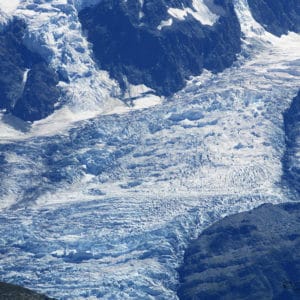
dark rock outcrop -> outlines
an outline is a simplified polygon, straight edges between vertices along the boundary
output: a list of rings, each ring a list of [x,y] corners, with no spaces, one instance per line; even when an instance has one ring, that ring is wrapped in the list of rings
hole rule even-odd
[[[193,241],[186,252],[183,266],[180,270],[180,274],[182,283],[179,292],[180,299],[276,299],[300,299],[300,203],[287,203],[278,205],[265,204],[251,211],[227,217],[213,225],[202,233],[197,240]]]
[[[30,290],[16,285],[0,282],[0,300],[52,300],[46,296],[36,293]]]
[[[289,33],[288,31],[300,32],[300,1],[298,0],[248,0],[248,3],[251,10],[252,14],[256,21],[260,23],[266,30],[278,36]]]
[[[32,121],[44,118],[54,112],[54,107],[58,100],[60,93],[57,87],[58,81],[58,77],[56,73],[51,69],[43,62],[41,62],[32,66],[32,68],[29,72],[27,81],[24,87],[24,90],[22,96],[17,102],[12,111],[13,115],[17,116],[24,120]]]
[[[192,1],[188,0],[181,1],[145,0],[141,8],[141,1],[135,0],[125,1],[105,0],[100,2],[97,6],[84,9],[79,15],[83,28],[87,32],[88,40],[92,43],[94,54],[100,68],[108,71],[113,78],[117,79],[122,88],[126,87],[127,81],[132,84],[144,84],[154,89],[158,94],[168,96],[182,88],[187,78],[192,75],[199,75],[203,68],[216,72],[222,71],[227,67],[231,66],[240,50],[241,43],[240,38],[241,33],[240,25],[232,4],[230,0],[222,1],[218,0],[212,1],[206,1],[219,17],[214,25],[203,25],[189,13],[183,21],[173,17],[171,26],[166,26],[160,29],[158,28],[162,21],[168,20],[172,17],[168,12],[168,8],[189,8],[193,10]]]
[[[300,192],[300,160],[299,156],[300,150],[300,144],[299,140],[300,134],[300,90],[297,96],[293,100],[291,105],[289,109],[285,111],[284,116],[284,123],[286,142],[286,147],[285,154],[282,161],[283,169],[283,182],[287,184],[298,193]]]
[[[44,118],[54,111],[54,105],[58,100],[60,92],[57,86],[59,80],[57,74],[46,63],[39,55],[27,49],[23,42],[23,38],[26,28],[26,24],[22,20],[15,18],[0,33],[0,109],[6,109],[7,112],[11,112],[15,116],[27,121],[32,121]]]

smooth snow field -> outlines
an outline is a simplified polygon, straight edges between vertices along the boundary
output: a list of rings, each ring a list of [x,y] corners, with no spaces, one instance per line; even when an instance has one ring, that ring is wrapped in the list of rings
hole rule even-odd
[[[107,74],[94,68],[88,51],[78,58],[66,61],[65,71],[81,74],[74,82],[71,90],[80,91],[83,85],[88,85],[82,93],[71,98],[70,107],[66,107],[46,119],[24,127],[22,131],[3,119],[0,123],[0,188],[1,194],[0,211],[0,280],[22,285],[59,299],[177,299],[178,274],[176,270],[182,261],[186,244],[215,221],[227,215],[252,208],[266,202],[276,203],[297,200],[297,196],[288,184],[282,184],[282,158],[285,152],[285,137],[282,114],[290,105],[300,86],[300,36],[294,33],[278,38],[267,33],[254,21],[244,0],[236,0],[235,8],[245,35],[243,51],[234,66],[219,74],[203,73],[200,77],[191,78],[186,87],[169,99],[158,99],[151,96],[136,102],[136,106],[126,107],[116,99],[110,99],[107,91],[114,87]],[[41,22],[33,11],[25,10],[19,4],[18,14],[32,15],[32,29]],[[54,48],[52,65],[59,64],[60,49]],[[105,102],[95,101],[94,94],[99,88]],[[70,38],[63,32],[58,37],[62,43]],[[56,5],[53,14],[68,7]],[[104,78],[103,84],[94,89],[99,78]],[[92,74],[86,74],[84,68],[91,69]],[[49,23],[43,30],[50,30]],[[79,43],[85,47],[85,39]],[[68,50],[72,52],[73,43]]]

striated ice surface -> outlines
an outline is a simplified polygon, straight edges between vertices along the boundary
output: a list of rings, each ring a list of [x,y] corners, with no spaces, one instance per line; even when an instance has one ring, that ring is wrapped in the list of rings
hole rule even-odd
[[[289,200],[296,200],[287,185],[282,185],[282,158],[285,152],[285,139],[282,113],[288,108],[299,87],[300,36],[292,33],[279,39],[268,34],[254,21],[249,13],[246,1],[236,0],[236,9],[245,35],[244,50],[235,66],[217,75],[206,72],[188,82],[187,87],[172,98],[149,108],[134,110],[120,108],[68,126],[64,114],[58,114],[31,126],[1,122],[0,171],[1,212],[0,217],[0,279],[20,284],[60,299],[177,299],[176,292],[178,281],[177,269],[183,257],[183,252],[188,242],[213,222],[229,214],[246,210],[267,202],[278,203]],[[58,65],[60,49],[54,47],[51,62]],[[38,18],[44,16],[42,11],[39,17],[33,16],[30,32],[39,24]],[[83,54],[77,63],[88,63],[91,56]],[[146,87],[134,87],[131,93],[146,91]],[[94,78],[80,74],[79,83]],[[65,66],[69,73],[74,66],[67,60]],[[101,92],[109,91],[111,87],[109,81]],[[86,102],[93,98],[93,94],[86,94]],[[31,9],[22,11],[29,17]]]

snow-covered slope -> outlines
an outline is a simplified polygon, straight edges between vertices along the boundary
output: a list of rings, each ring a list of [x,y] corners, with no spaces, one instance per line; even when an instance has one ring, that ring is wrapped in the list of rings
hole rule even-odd
[[[176,269],[183,257],[183,252],[189,240],[217,219],[229,214],[249,209],[265,202],[279,203],[288,200],[296,200],[287,185],[282,185],[282,158],[285,152],[285,138],[282,113],[288,108],[299,87],[300,36],[294,33],[278,38],[268,33],[252,18],[246,0],[235,0],[235,9],[245,35],[241,56],[235,65],[219,74],[205,73],[188,81],[186,88],[174,95],[171,99],[151,108],[104,115],[59,128],[57,124],[59,114],[30,127],[23,126],[23,133],[17,130],[21,125],[1,122],[1,135],[7,133],[0,143],[1,210],[0,273],[2,280],[18,283],[60,299],[177,299],[176,292],[178,277]],[[92,75],[86,77],[83,70],[74,85],[87,87],[88,103],[93,103],[98,92],[86,84],[107,75],[94,67],[91,60]],[[62,20],[61,27],[68,23],[54,5],[56,1],[44,5],[48,15]],[[30,9],[24,7],[18,9],[31,21],[30,30],[34,31],[44,15],[30,17]],[[53,66],[59,66],[57,58],[64,52],[55,45],[49,57]],[[64,68],[75,77],[77,71],[67,58]],[[74,58],[79,65],[86,59],[90,60],[90,53],[86,52]],[[108,80],[101,88],[101,93],[110,92],[112,82]],[[68,39],[65,29],[57,39]],[[72,44],[66,51],[71,55],[75,49]],[[46,35],[40,43],[50,42]],[[53,37],[60,27],[53,27]],[[50,134],[52,125],[56,134]],[[29,37],[35,43],[34,35]]]
[[[203,25],[208,25],[212,26],[216,21],[218,19],[218,15],[214,14],[209,8],[203,0],[195,0],[193,1],[192,2],[192,8],[185,8],[181,9],[175,8],[170,7],[168,10],[168,14],[177,19],[182,20],[186,19],[189,13],[192,16]]]

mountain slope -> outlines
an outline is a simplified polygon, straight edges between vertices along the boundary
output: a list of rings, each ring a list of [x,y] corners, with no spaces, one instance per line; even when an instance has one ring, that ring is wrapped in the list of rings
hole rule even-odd
[[[190,75],[199,75],[204,68],[217,72],[232,65],[236,58],[236,54],[240,52],[240,27],[232,3],[228,1],[212,7],[212,11],[200,0],[197,7],[192,1],[159,1],[147,0],[142,2],[138,1],[102,1],[95,7],[87,8],[80,12],[79,17],[84,29],[87,33],[88,39],[93,44],[93,51],[99,63],[99,67],[108,71],[112,77],[117,79],[123,88],[126,88],[127,81],[135,85],[143,84],[155,90],[158,94],[168,96],[184,87],[185,81]],[[212,15],[212,20],[202,20],[201,10]]]
[[[59,81],[57,75],[53,69],[49,67],[44,59],[39,55],[29,50],[24,44],[23,39],[26,29],[26,24],[22,20],[14,18],[0,31],[0,47],[1,65],[0,89],[1,97],[0,108],[5,110],[22,119],[28,121],[32,121],[44,118],[54,112],[54,105],[58,102],[60,94],[60,90],[57,86]]]
[[[278,36],[283,34],[287,34],[289,31],[300,32],[300,5],[299,1],[295,0],[288,1],[280,0],[272,1],[274,0],[267,0],[263,1],[259,0],[248,0],[249,6],[253,15],[254,19],[262,25],[265,29]]]
[[[182,283],[179,293],[179,299],[292,299],[299,299],[299,293],[300,260],[299,253],[300,248],[299,221],[300,207],[299,203],[289,203],[281,205],[263,205],[251,211],[227,217],[203,231],[198,239],[192,242],[185,254],[184,264],[180,271]]]

